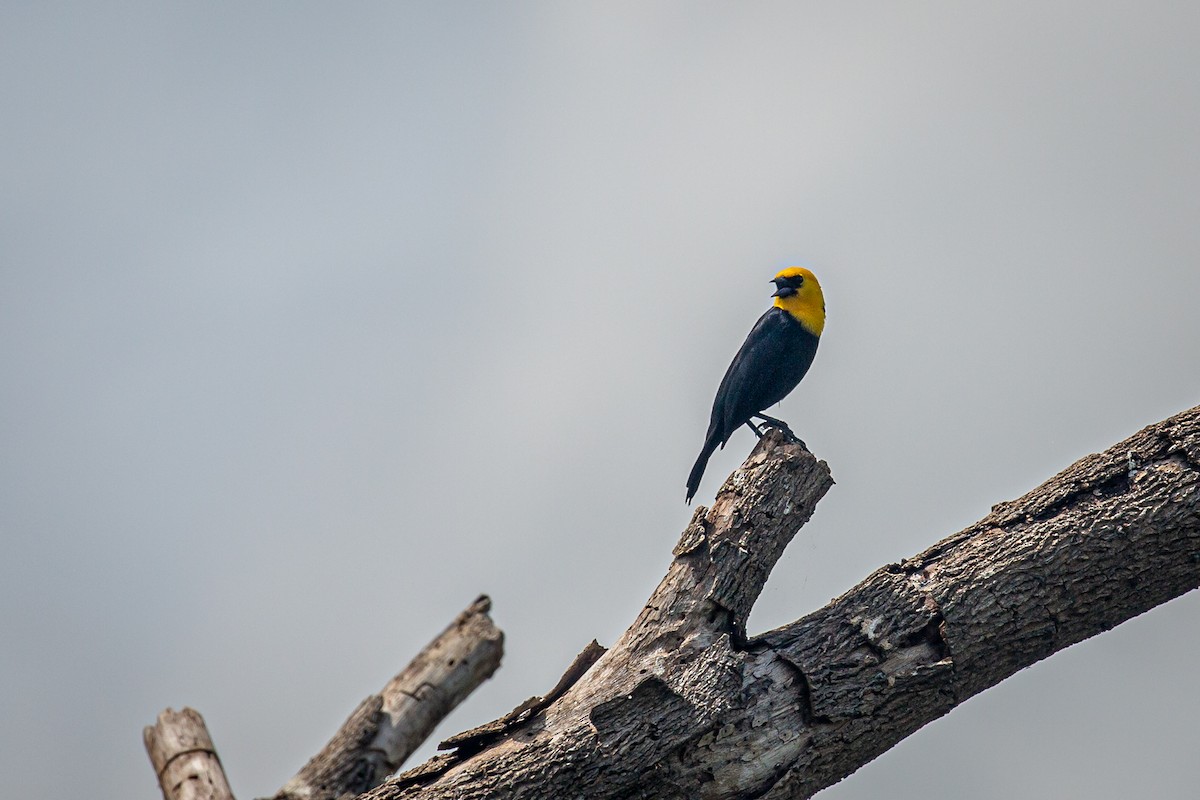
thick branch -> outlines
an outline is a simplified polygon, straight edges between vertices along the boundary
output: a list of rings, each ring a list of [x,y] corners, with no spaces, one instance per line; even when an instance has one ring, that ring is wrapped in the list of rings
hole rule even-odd
[[[345,795],[357,795],[376,786],[399,767],[429,735],[437,724],[498,668],[503,652],[503,635],[488,616],[492,601],[482,595],[419,653],[407,667],[387,684],[380,694],[370,696],[360,704],[326,746],[280,789],[274,800],[330,800]]]
[[[177,712],[169,708],[160,713],[155,725],[144,728],[144,743],[159,782],[165,800],[234,800],[211,738],[201,715],[189,707]]]
[[[1200,585],[1200,407],[1149,427],[1100,455],[1090,455],[1024,497],[995,507],[985,519],[903,563],[882,568],[828,607],[748,643],[742,635],[745,618],[781,551],[831,483],[827,469],[800,446],[771,433],[724,486],[712,510],[699,509],[675,549],[676,559],[644,610],[618,643],[561,698],[482,752],[445,756],[377,788],[371,798],[581,797],[592,798],[806,798],[861,766],[915,730],[1017,670]]]
[[[746,617],[783,549],[832,484],[828,469],[799,444],[772,430],[724,486],[712,509],[698,508],[675,551],[674,562],[636,621],[608,653],[559,699],[490,748],[473,757],[445,756],[381,786],[370,796],[377,799],[413,796],[460,799],[515,796],[532,798],[617,797],[662,789],[659,779],[646,780],[646,774],[670,754],[718,727],[739,706],[746,657],[741,648]]]
[[[376,786],[391,773],[429,736],[435,726],[498,668],[503,653],[503,635],[489,617],[490,599],[481,595],[376,695],[370,696],[359,705],[322,751],[312,758],[275,796],[280,800],[329,800],[343,796],[355,796]],[[168,709],[160,714],[156,725],[144,729],[145,744],[166,800],[234,800],[201,715],[187,707],[180,712]]]
[[[783,658],[804,676],[808,703],[805,736],[810,737],[772,797],[805,798],[845,776],[961,702],[1031,664],[1200,586],[1200,411],[1198,407],[1147,428],[1100,454],[1088,456],[1020,499],[997,505],[986,518],[901,564],[884,567],[826,608],[763,637],[757,645]]]

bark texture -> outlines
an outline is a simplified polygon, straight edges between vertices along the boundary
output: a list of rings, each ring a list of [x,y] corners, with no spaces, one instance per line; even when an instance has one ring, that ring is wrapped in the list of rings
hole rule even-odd
[[[772,429],[722,488],[712,507],[698,509],[678,542],[668,572],[636,620],[609,652],[590,644],[549,693],[521,704],[510,715],[442,743],[452,750],[367,792],[369,800],[507,798],[660,798],[807,798],[862,766],[915,730],[1018,670],[1200,585],[1200,412],[1200,406],[1146,428],[1103,453],[1084,458],[1022,498],[995,506],[986,518],[903,562],[883,567],[821,610],[753,639],[744,635],[747,617],[782,551],[833,483],[827,467],[795,441]],[[328,747],[281,790],[280,798],[330,798],[359,792],[378,779],[425,735],[459,690],[431,699],[430,688],[453,684],[446,670],[467,669],[434,643],[380,695],[363,702]],[[180,729],[169,709],[145,738],[166,797],[230,797],[208,734]],[[479,655],[461,694],[492,673],[499,658],[500,637],[487,620],[470,638],[491,642],[493,657]],[[487,619],[484,598],[446,632]],[[204,730],[198,714],[187,709],[177,717]],[[413,736],[398,731],[411,714]]]
[[[742,466],[727,480],[711,509],[698,508],[679,542],[667,574],[623,637],[555,702],[476,756],[453,754],[383,784],[371,798],[599,797],[674,795],[670,782],[683,773],[667,764],[667,756],[681,752],[741,712],[749,669],[754,666],[745,648],[744,624],[775,562],[833,482],[826,463],[817,461],[804,447],[772,429]],[[753,790],[766,788],[777,778],[774,762],[742,761],[739,752],[737,769],[742,783]],[[795,671],[780,666],[779,679],[791,681]],[[695,779],[677,789],[695,797]]]
[[[1088,456],[1018,500],[997,505],[986,518],[904,562],[883,567],[824,609],[753,640],[744,636],[745,620],[775,562],[832,482],[827,467],[799,444],[772,430],[722,488],[711,509],[698,508],[674,551],[675,560],[638,618],[621,639],[555,701],[479,736],[452,739],[465,746],[383,784],[368,796],[374,800],[457,798],[806,798],[850,773],[933,719],[1024,667],[1200,585],[1200,406],[1149,427],[1101,454]]]
[[[435,726],[498,668],[503,653],[503,635],[489,617],[490,598],[482,595],[419,653],[408,666],[385,686],[381,693],[364,699],[326,746],[278,791],[274,800],[330,800],[344,796],[356,796],[376,786],[399,767],[432,732]]]
[[[189,707],[177,712],[169,708],[160,713],[155,725],[144,728],[144,743],[159,782],[165,800],[234,800],[211,738],[201,715]]]
[[[376,695],[369,696],[359,705],[325,747],[279,790],[275,800],[326,800],[356,796],[382,783],[430,734],[436,725],[499,667],[503,652],[503,634],[490,619],[491,600],[482,595],[465,610]],[[166,800],[234,800],[201,715],[188,707],[179,713],[168,709],[160,714],[156,725],[144,729],[145,744]]]

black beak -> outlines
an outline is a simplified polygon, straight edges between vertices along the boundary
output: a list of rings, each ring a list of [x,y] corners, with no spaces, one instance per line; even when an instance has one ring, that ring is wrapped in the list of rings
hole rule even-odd
[[[776,284],[777,290],[770,296],[785,298],[796,294],[797,290],[793,287],[789,285],[786,285],[786,279],[780,279],[776,278],[769,282]]]

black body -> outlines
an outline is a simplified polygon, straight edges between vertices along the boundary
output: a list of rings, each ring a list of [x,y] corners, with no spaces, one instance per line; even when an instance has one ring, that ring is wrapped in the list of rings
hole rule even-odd
[[[809,331],[791,314],[778,307],[773,307],[760,317],[731,363],[717,391],[703,448],[689,475],[687,483],[687,501],[694,496],[710,456],[718,446],[723,447],[737,428],[750,421],[752,417],[782,400],[802,379],[812,363],[820,338]]]

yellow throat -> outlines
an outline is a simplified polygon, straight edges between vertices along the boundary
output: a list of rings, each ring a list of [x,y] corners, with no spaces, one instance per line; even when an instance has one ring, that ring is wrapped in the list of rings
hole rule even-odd
[[[795,293],[785,297],[776,295],[773,305],[789,313],[811,333],[819,337],[822,333],[825,321],[825,307],[823,295],[819,282],[810,270],[800,267],[790,267],[781,271],[775,276],[775,280],[790,279],[802,278],[800,285],[796,287]]]

